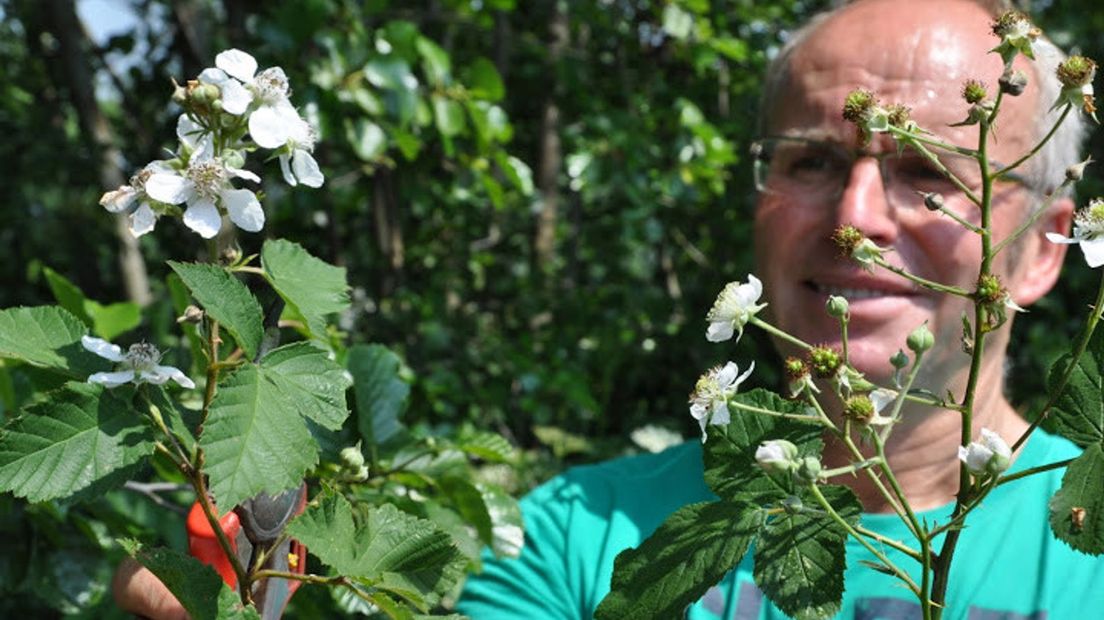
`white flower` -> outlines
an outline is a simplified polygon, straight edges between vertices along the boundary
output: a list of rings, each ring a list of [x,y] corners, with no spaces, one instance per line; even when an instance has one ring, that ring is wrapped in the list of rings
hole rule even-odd
[[[635,444],[641,448],[653,453],[657,453],[682,442],[683,440],[682,436],[678,433],[656,425],[649,424],[631,431],[630,437]]]
[[[743,375],[740,375],[736,363],[729,362],[722,367],[715,367],[700,377],[690,398],[690,412],[692,417],[698,421],[703,434],[702,441],[706,440],[705,428],[708,424],[725,425],[731,421],[727,401],[736,394],[739,386],[754,370],[754,361]]]
[[[222,160],[201,154],[192,157],[186,170],[154,173],[146,182],[146,192],[155,200],[171,204],[188,204],[183,218],[184,224],[205,238],[214,238],[221,226],[220,203],[231,219],[239,228],[251,232],[262,230],[265,220],[265,215],[255,194],[250,190],[233,188],[229,180],[235,177],[260,182],[259,177],[248,171],[228,166]]]
[[[798,455],[798,449],[794,444],[786,440],[768,440],[760,444],[755,453],[755,458],[760,467],[769,471],[786,471],[794,469],[798,464],[795,460]]]
[[[220,88],[223,110],[234,115],[244,114],[249,108],[255,106],[248,119],[249,133],[260,147],[272,149],[278,148],[286,144],[297,121],[303,120],[289,101],[290,90],[286,75],[280,67],[268,68],[257,74],[258,63],[250,54],[236,49],[222,51],[216,58],[216,68],[208,68],[199,75],[200,81],[216,85]]]
[[[210,158],[214,153],[213,135],[186,114],[181,114],[178,119],[176,132],[179,140],[187,149],[190,158]]]
[[[1011,460],[1011,450],[1002,438],[996,433],[984,427],[981,431],[981,442],[972,442],[966,447],[959,446],[958,451],[959,459],[965,463],[968,471],[975,476],[982,477],[999,474],[1007,469]]]
[[[720,342],[730,339],[736,332],[738,341],[742,334],[743,326],[767,304],[756,304],[762,293],[762,283],[758,278],[749,274],[747,283],[729,282],[718,296],[707,316],[709,323],[707,339],[712,342]]]
[[[149,383],[160,385],[171,379],[184,388],[191,389],[196,386],[184,373],[175,367],[158,365],[162,354],[152,345],[147,343],[132,344],[124,355],[120,347],[98,338],[83,335],[81,341],[85,349],[113,362],[120,363],[124,369],[114,372],[98,372],[90,376],[87,381],[113,388],[125,383],[131,382],[136,384]]]
[[[1074,217],[1073,237],[1068,237],[1057,233],[1049,232],[1045,235],[1051,242],[1063,244],[1079,244],[1088,265],[1092,268],[1104,265],[1104,199],[1097,198],[1090,201],[1088,206],[1078,211]]]
[[[300,119],[291,127],[285,150],[279,154],[279,160],[284,179],[290,186],[295,186],[299,183],[316,188],[321,187],[324,181],[324,177],[312,155],[316,136],[315,130],[307,121]]]
[[[150,204],[150,198],[146,192],[145,187],[147,180],[156,172],[171,172],[171,169],[165,161],[154,161],[132,176],[128,185],[124,185],[115,190],[104,193],[98,203],[111,213],[124,213],[129,215],[129,230],[133,236],[139,237],[150,232],[154,229],[158,215],[152,208]]]

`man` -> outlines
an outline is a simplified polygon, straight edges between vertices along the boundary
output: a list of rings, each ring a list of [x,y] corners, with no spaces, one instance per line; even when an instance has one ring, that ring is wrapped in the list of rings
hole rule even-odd
[[[763,148],[776,157],[760,163],[760,197],[754,220],[758,268],[773,323],[808,342],[839,344],[838,324],[822,310],[830,293],[850,297],[850,360],[868,378],[887,385],[893,369],[888,360],[904,343],[905,334],[925,322],[936,336],[936,347],[927,353],[922,386],[962,393],[969,367],[959,340],[965,300],[920,289],[881,269],[871,273],[841,259],[828,237],[842,223],[855,226],[879,246],[891,248],[886,260],[925,278],[973,290],[980,261],[979,238],[940,213],[929,212],[912,189],[923,189],[924,176],[904,166],[915,159],[894,158],[895,146],[881,135],[864,147],[839,113],[847,92],[860,87],[911,107],[912,118],[947,141],[976,147],[977,125],[948,127],[967,116],[960,90],[965,79],[983,79],[994,89],[1003,68],[989,27],[996,13],[972,0],[860,0],[819,18],[797,34],[770,70],[762,118]],[[524,502],[527,544],[519,560],[486,559],[484,572],[468,582],[459,610],[476,619],[588,619],[608,591],[615,556],[639,543],[680,506],[714,498],[702,480],[701,446],[697,441],[661,453],[575,469],[538,488]],[[1062,476],[1060,469],[996,489],[961,539],[951,579],[947,618],[1043,618],[1104,617],[1104,563],[1075,553],[1052,537],[1046,524],[1047,502]],[[906,411],[887,448],[891,464],[913,507],[930,522],[946,518],[958,487],[959,416],[956,412],[914,408]],[[1043,296],[1055,283],[1066,247],[1046,242],[1045,232],[1067,232],[1073,204],[1059,199],[1022,240],[999,255],[994,265],[1013,302],[1025,307]],[[1066,131],[1029,170],[1025,183],[999,182],[995,200],[995,239],[1006,238],[1060,181],[1065,167],[1078,160],[1079,133]],[[1057,87],[1041,88],[1040,82],[1053,79],[1054,55],[1047,69],[1022,64],[1030,83],[1022,96],[1005,98],[990,157],[1007,164],[1032,147],[1050,125],[1043,115],[1057,95]],[[919,605],[892,578],[859,565],[866,551],[850,540],[842,618],[919,618]],[[1010,325],[1006,324],[988,337],[973,421],[1012,442],[1028,427],[1003,396],[1001,376]],[[754,585],[750,556],[688,611],[689,619],[783,618]],[[846,170],[793,192],[795,168],[778,170],[781,148],[827,149],[846,158]],[[863,525],[890,537],[910,541],[910,534],[864,477],[846,479],[864,503]],[[1013,470],[1072,457],[1078,450],[1066,441],[1038,433],[1016,455]],[[117,597],[136,611],[160,597],[143,590],[152,584],[147,573],[121,573]],[[847,461],[840,446],[829,443],[823,458],[827,468]],[[961,197],[947,194],[946,208],[976,219]],[[917,574],[915,563],[897,553],[893,560]],[[784,342],[777,343],[783,354],[797,353]]]
[[[819,18],[797,34],[771,68],[763,109],[759,201],[754,220],[757,266],[773,323],[807,342],[840,345],[838,322],[823,311],[828,294],[850,299],[849,351],[851,363],[873,380],[887,386],[893,371],[890,360],[909,332],[925,322],[937,338],[917,385],[962,395],[971,363],[960,342],[966,299],[924,290],[881,268],[870,273],[840,258],[830,236],[839,225],[849,224],[889,251],[886,260],[919,276],[973,291],[981,262],[980,238],[944,214],[927,210],[918,191],[944,183],[913,156],[895,157],[895,144],[883,135],[862,146],[855,127],[840,117],[844,98],[855,88],[868,89],[888,103],[905,103],[918,124],[955,145],[977,147],[978,125],[955,125],[968,116],[961,89],[967,79],[985,80],[995,92],[1003,68],[990,27],[998,9],[972,0],[860,0]],[[533,618],[588,619],[608,591],[614,558],[621,550],[638,545],[679,506],[713,499],[702,480],[701,448],[694,442],[665,452],[573,470],[537,489],[523,502],[528,544],[519,560],[488,560],[483,573],[470,581],[459,609],[477,619]],[[944,618],[1045,618],[1104,617],[1104,561],[1077,553],[1053,537],[1047,524],[1047,501],[1059,485],[1062,469],[998,488],[969,520],[955,557]],[[890,462],[913,508],[929,523],[947,519],[958,488],[960,414],[916,406],[906,410],[887,447]],[[1057,51],[1040,39],[1037,65],[1016,62],[1030,81],[1021,97],[1005,97],[989,156],[995,162],[1012,163],[1040,139],[1054,120],[1045,114],[1059,93],[1054,76]],[[1072,202],[1060,198],[1023,239],[997,256],[993,266],[1014,303],[1026,307],[1055,285],[1065,248],[1046,241],[1046,231],[1065,232],[1071,220]],[[1064,169],[1077,161],[1080,133],[1075,120],[1031,166],[1023,183],[999,182],[994,189],[994,243],[1007,237],[1063,178]],[[873,557],[850,540],[842,618],[920,618],[920,605],[895,579],[858,564]],[[990,428],[1011,444],[1029,427],[1004,397],[1002,373],[1010,326],[1006,324],[987,338],[975,404],[974,429]],[[751,555],[687,612],[690,619],[784,618],[753,584]],[[832,480],[851,486],[864,504],[863,525],[892,538],[914,543],[914,538],[865,476]],[[1014,456],[1012,471],[1069,458],[1079,452],[1070,442],[1038,432]],[[977,224],[979,212],[956,193],[947,193],[944,207]],[[824,455],[825,468],[847,464],[844,447],[829,442]],[[890,549],[891,558],[919,581],[917,563]],[[781,340],[776,344],[785,355],[799,352]],[[970,184],[969,170],[946,160]],[[831,414],[838,416],[840,407],[825,398]]]

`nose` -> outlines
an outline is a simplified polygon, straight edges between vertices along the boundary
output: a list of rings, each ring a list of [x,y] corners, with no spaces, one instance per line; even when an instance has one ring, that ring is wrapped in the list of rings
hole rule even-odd
[[[849,224],[857,228],[878,245],[889,246],[896,240],[898,228],[896,211],[890,203],[887,189],[878,160],[872,157],[861,157],[853,164],[848,180],[839,198],[836,210],[837,225]]]

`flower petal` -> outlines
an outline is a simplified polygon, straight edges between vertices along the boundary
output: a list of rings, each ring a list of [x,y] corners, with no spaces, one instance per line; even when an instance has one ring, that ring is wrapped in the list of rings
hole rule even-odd
[[[297,149],[293,152],[292,159],[292,165],[295,175],[299,182],[309,187],[316,188],[321,187],[324,182],[324,177],[316,161],[309,151]]]
[[[1104,265],[1104,237],[1099,237],[1094,239],[1081,241],[1080,246],[1089,267],[1094,268]]]
[[[706,336],[708,341],[713,342],[722,342],[731,339],[734,333],[734,329],[732,321],[718,321],[710,323]]]
[[[230,80],[229,76],[223,70],[216,68],[206,68],[199,74],[198,79],[200,82],[220,86],[224,83]]]
[[[100,338],[84,335],[81,339],[82,346],[87,350],[101,357],[113,362],[120,362],[124,359],[122,351],[120,347]]]
[[[168,366],[155,366],[152,371],[160,377],[164,378],[159,382],[164,383],[166,379],[171,379],[181,386],[187,389],[193,389],[195,386],[194,382],[189,378],[180,370],[174,367]]]
[[[132,187],[128,185],[124,185],[115,190],[107,192],[103,194],[99,202],[107,211],[114,213],[119,213],[128,211],[137,195],[137,191]]]
[[[233,80],[228,80],[220,85],[220,96],[222,103],[222,109],[226,112],[235,115],[241,115],[246,111],[253,100],[253,96],[251,92],[238,82]]]
[[[272,149],[282,147],[288,141],[290,125],[286,123],[279,113],[272,106],[263,106],[252,113],[248,120],[249,132],[255,142],[261,147]]]
[[[283,153],[278,157],[282,174],[285,181],[290,186],[295,187],[298,183],[290,168],[289,163],[290,155]]]
[[[133,370],[126,370],[114,372],[101,372],[95,373],[88,378],[88,383],[101,384],[108,388],[113,388],[123,384],[134,380],[135,374]]]
[[[131,215],[129,229],[131,233],[134,237],[139,237],[154,230],[157,216],[147,202],[143,202]]]
[[[264,212],[254,193],[247,189],[228,189],[221,192],[223,203],[227,210],[231,221],[241,229],[251,232],[258,232],[263,228],[265,221]]]
[[[167,173],[153,173],[145,183],[145,193],[155,200],[170,204],[179,204],[185,202],[192,194],[195,185],[189,180],[177,174]]]
[[[189,204],[183,216],[183,221],[185,225],[205,238],[210,239],[216,235],[221,227],[221,217],[217,208],[213,202],[204,200],[197,200]]]
[[[1067,237],[1058,233],[1051,232],[1047,232],[1046,236],[1048,240],[1054,243],[1061,244],[1071,244],[1078,243],[1081,241],[1079,239]]]
[[[259,176],[249,170],[227,167],[226,169],[233,177],[245,179],[259,184],[261,180]]]
[[[216,66],[235,78],[244,82],[252,82],[258,66],[256,61],[253,56],[243,51],[236,49],[231,49],[219,53],[216,57]]]

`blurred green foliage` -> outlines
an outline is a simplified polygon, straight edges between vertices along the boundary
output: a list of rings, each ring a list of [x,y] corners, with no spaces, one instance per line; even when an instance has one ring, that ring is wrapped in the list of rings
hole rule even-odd
[[[706,345],[703,317],[723,283],[750,272],[752,186],[747,158],[765,64],[795,23],[828,4],[817,0],[596,0],[529,2],[518,0],[304,0],[299,2],[118,0],[137,20],[132,28],[98,44],[59,27],[56,13],[70,1],[0,0],[0,205],[5,223],[0,229],[0,307],[49,303],[71,282],[99,303],[83,311],[101,313],[127,298],[113,222],[98,205],[105,166],[118,166],[125,178],[171,142],[176,116],[164,106],[175,79],[195,74],[229,46],[248,50],[265,66],[282,66],[321,134],[315,154],[328,178],[325,190],[288,192],[277,182],[265,186],[266,234],[296,239],[315,255],[348,268],[355,308],[340,323],[356,342],[382,343],[399,354],[411,383],[404,423],[427,430],[471,426],[503,432],[530,455],[521,472],[499,471],[501,482],[519,493],[570,463],[613,456],[628,448],[628,432],[650,423],[696,436],[684,397],[703,370],[728,358],[761,360],[752,383],[773,387],[779,378],[765,337],[750,331],[736,350]],[[121,554],[111,541],[116,536],[181,536],[179,521],[150,517],[160,511],[139,495],[120,493],[82,507],[25,506],[3,499],[0,610],[38,609],[105,617],[104,577]],[[1018,321],[1008,381],[1015,400],[1029,409],[1042,396],[1044,370],[1076,330],[1094,278],[1074,255],[1059,289]],[[1042,27],[1059,43],[1100,59],[1102,14],[1085,0],[1036,5]],[[73,43],[93,73],[98,105],[108,123],[99,142],[85,128],[63,54]],[[167,223],[139,243],[153,282],[163,281],[166,259],[185,259],[193,241],[179,223]],[[168,301],[142,309],[141,321],[123,340],[178,334]],[[0,420],[26,399],[25,378],[0,367]],[[89,585],[46,575],[49,570],[76,570]],[[316,595],[303,593],[302,609],[326,609]],[[243,252],[258,251],[262,238],[241,236]],[[1082,195],[1102,190],[1098,178],[1085,180]]]

